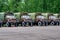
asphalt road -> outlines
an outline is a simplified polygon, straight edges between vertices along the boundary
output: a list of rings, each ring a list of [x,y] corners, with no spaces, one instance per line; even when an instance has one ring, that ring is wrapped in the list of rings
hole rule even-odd
[[[60,26],[50,26],[42,27],[38,27],[34,26],[36,27],[4,27],[0,28],[0,40],[60,40]]]

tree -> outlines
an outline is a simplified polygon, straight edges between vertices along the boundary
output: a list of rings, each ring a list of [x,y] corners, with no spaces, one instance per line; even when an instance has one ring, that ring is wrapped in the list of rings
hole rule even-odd
[[[0,0],[0,12],[10,11],[15,12],[49,12],[56,13],[60,13],[60,0]]]

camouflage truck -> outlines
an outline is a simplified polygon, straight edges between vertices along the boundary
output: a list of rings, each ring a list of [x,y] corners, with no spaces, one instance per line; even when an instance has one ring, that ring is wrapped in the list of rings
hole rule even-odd
[[[8,27],[15,26],[16,26],[16,18],[12,12],[5,12],[4,15],[4,20]]]
[[[56,25],[57,19],[58,19],[57,16],[53,15],[55,14],[49,13],[47,17],[48,17],[48,21],[49,23],[47,24],[52,25]]]
[[[20,21],[22,26],[27,26],[25,25],[29,26],[32,26],[33,25],[33,21],[30,15],[29,16],[27,12],[24,12],[20,14]]]
[[[47,21],[46,16],[42,15],[42,13],[38,12],[35,14],[35,24],[39,26],[46,26],[47,25]]]
[[[4,16],[4,12],[1,12],[0,15],[0,27],[4,26],[3,25]]]
[[[60,26],[60,14],[58,14],[56,22],[56,25]]]

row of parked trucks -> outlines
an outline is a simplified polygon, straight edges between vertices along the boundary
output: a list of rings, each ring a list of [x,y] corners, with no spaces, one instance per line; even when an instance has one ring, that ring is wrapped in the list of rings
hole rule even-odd
[[[4,12],[4,20],[2,20],[4,21],[0,20],[0,27],[2,27],[5,23],[7,27],[15,27],[13,26],[18,27],[19,25],[22,26],[32,26],[30,27],[35,26],[59,26],[60,24],[60,15],[56,16],[54,14],[50,13],[48,14],[47,18],[39,12],[35,14],[35,19],[33,20],[30,15],[29,16],[27,12],[25,12],[20,14],[20,19],[19,20],[15,17],[14,13],[10,12],[6,12],[5,14]]]

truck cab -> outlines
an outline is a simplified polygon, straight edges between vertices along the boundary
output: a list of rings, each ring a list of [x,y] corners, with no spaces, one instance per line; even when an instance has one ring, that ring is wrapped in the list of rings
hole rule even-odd
[[[40,13],[36,13],[35,18],[35,24],[39,26],[45,25],[45,16]]]
[[[29,13],[21,13],[20,18],[22,26],[26,26],[26,25],[31,26],[32,26],[32,19],[30,15],[27,14]],[[23,25],[23,24],[24,24],[25,25]]]
[[[48,14],[48,17],[49,25],[56,25],[56,23],[57,17],[53,14]]]
[[[12,12],[6,12],[4,15],[4,19],[7,24],[8,27],[9,25],[9,27],[13,25],[15,26],[16,20],[16,18]]]

